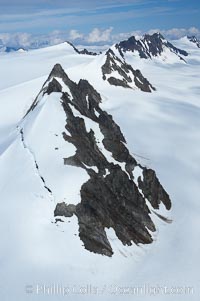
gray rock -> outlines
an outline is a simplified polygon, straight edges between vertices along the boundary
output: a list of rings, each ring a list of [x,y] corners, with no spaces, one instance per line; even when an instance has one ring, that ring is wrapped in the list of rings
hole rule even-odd
[[[64,203],[59,203],[57,204],[54,212],[54,216],[59,216],[72,217],[74,213],[75,215],[76,210],[76,206],[72,204],[68,205],[63,202]]]

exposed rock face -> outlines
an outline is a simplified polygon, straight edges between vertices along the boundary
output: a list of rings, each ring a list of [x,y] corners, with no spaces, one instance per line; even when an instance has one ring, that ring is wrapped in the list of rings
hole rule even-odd
[[[136,39],[134,35],[127,40],[123,41],[118,44],[116,44],[116,47],[119,51],[122,57],[124,57],[124,53],[128,52],[126,51],[138,52],[140,57],[144,59],[147,59],[158,56],[162,54],[165,48],[169,49],[172,53],[175,53],[180,59],[184,59],[183,58],[182,56],[186,56],[189,54],[185,51],[177,48],[171,44],[171,43],[164,39],[164,37],[159,33],[155,33],[152,35],[147,35],[149,34],[144,35],[143,39]]]
[[[120,58],[116,56],[112,49],[109,49],[106,53],[106,61],[104,65],[102,67],[103,79],[108,81],[111,85],[120,86],[124,87],[125,88],[137,88],[145,92],[150,92],[155,89],[149,82],[142,74],[139,70],[134,70],[131,65],[127,64],[126,62],[121,60]]]
[[[198,39],[194,36],[189,36],[187,37],[189,41],[195,44],[196,44],[197,47],[200,48],[200,40]]]
[[[113,228],[119,240],[125,245],[140,244],[138,243],[148,244],[153,241],[152,237],[149,231],[155,231],[155,226],[150,216],[150,210],[147,204],[146,199],[150,202],[152,207],[155,209],[159,208],[161,201],[169,211],[172,202],[157,178],[154,171],[143,167],[132,157],[127,148],[125,139],[119,127],[108,113],[102,110],[100,106],[101,100],[100,94],[85,80],[80,80],[78,84],[70,80],[60,65],[55,65],[50,75],[42,89],[29,111],[34,109],[42,95],[54,92],[59,92],[61,102],[66,115],[66,132],[62,133],[66,143],[72,143],[76,149],[75,155],[71,157],[65,158],[63,164],[68,165],[73,165],[79,168],[85,169],[89,176],[89,180],[80,187],[81,202],[77,205],[70,204],[70,199],[67,204],[61,201],[56,207],[54,213],[58,221],[61,216],[69,217],[76,215],[79,226],[79,235],[86,249],[92,252],[109,256],[113,256],[113,250],[106,233],[106,228]],[[62,83],[69,88],[70,94],[66,92],[62,92]],[[91,128],[88,131],[88,122]]]

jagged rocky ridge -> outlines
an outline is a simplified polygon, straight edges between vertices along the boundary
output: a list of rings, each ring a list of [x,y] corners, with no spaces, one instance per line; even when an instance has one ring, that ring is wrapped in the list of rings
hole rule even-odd
[[[151,35],[145,34],[143,38],[139,39],[138,39],[134,36],[131,37],[127,40],[122,41],[114,46],[118,49],[118,50],[121,56],[124,57],[124,54],[128,51],[134,52],[138,52],[140,57],[140,58],[147,59],[151,59],[154,57],[160,56],[164,51],[166,49],[175,54],[182,60],[184,60],[183,56],[184,57],[188,56],[188,53],[185,51],[177,48],[172,44],[165,39],[160,33],[155,33]]]
[[[195,44],[196,44],[197,47],[200,48],[200,40],[198,39],[194,36],[189,36],[187,37],[189,41]]]
[[[89,51],[85,48],[82,50],[78,50],[79,52],[79,54],[83,54],[88,55],[96,56],[101,53],[97,53],[95,52]]]
[[[156,90],[142,74],[139,70],[134,70],[131,65],[127,64],[125,60],[121,60],[118,56],[116,56],[112,49],[109,49],[106,53],[106,59],[105,63],[102,67],[103,80],[106,80],[112,85],[125,87],[123,88],[133,88],[133,89],[137,88],[145,92],[150,92],[154,90]]]
[[[41,100],[43,96],[58,92],[58,98],[66,115],[66,131],[62,133],[66,143],[71,143],[76,147],[76,152],[72,157],[63,158],[63,162],[66,166],[71,165],[84,169],[89,175],[89,180],[80,187],[81,202],[77,205],[71,204],[69,199],[66,203],[61,200],[57,205],[54,213],[58,220],[62,220],[62,216],[69,217],[76,215],[79,226],[79,235],[86,249],[95,253],[111,256],[113,255],[112,247],[106,233],[106,228],[113,228],[119,240],[125,245],[140,244],[138,243],[147,244],[152,243],[153,239],[151,234],[156,228],[150,216],[151,210],[159,208],[161,201],[168,211],[171,207],[171,202],[169,196],[160,183],[154,171],[140,165],[130,153],[126,146],[126,141],[119,127],[108,113],[102,110],[100,106],[101,100],[100,94],[90,85],[88,81],[81,79],[78,84],[70,80],[60,65],[56,64],[53,69],[38,96],[27,113],[28,115],[33,110]],[[67,87],[69,92],[63,92],[63,87]],[[98,132],[102,139],[97,138],[96,133]],[[87,130],[88,121],[90,125],[90,130]]]
[[[72,46],[72,47],[75,51],[76,53],[81,54],[89,55],[96,56],[98,55],[98,53],[89,51],[85,48],[82,50],[78,50],[72,43],[68,41],[67,43],[71,46]]]

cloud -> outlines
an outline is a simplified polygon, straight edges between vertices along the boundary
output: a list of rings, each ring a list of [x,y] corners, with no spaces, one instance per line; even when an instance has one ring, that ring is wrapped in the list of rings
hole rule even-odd
[[[132,36],[143,36],[141,35],[145,34],[145,32],[140,30],[136,30],[129,32],[125,32],[119,33],[112,35],[112,42],[117,42],[127,39]]]
[[[180,39],[181,37],[194,35],[198,38],[200,38],[200,29],[199,29],[195,27],[192,27],[188,28],[174,28],[166,30],[154,29],[149,30],[147,33],[152,34],[156,32],[159,32],[164,36],[169,39],[173,39],[172,40],[176,39]]]
[[[97,45],[112,44],[126,39],[132,36],[141,36],[145,34],[145,33],[152,34],[155,32],[159,32],[165,36],[168,40],[178,39],[184,36],[189,35],[194,35],[198,38],[200,38],[200,29],[195,27],[185,28],[173,28],[164,30],[156,29],[151,29],[145,32],[140,30],[137,30],[129,32],[113,33],[114,29],[111,27],[104,29],[98,28],[96,27],[86,34],[82,33],[78,30],[74,29],[67,31],[54,30],[48,34],[40,35],[35,35],[24,32],[25,33],[0,33],[0,44],[3,44],[4,46],[29,48],[34,48],[58,44],[63,42],[67,40],[78,43],[84,45]]]
[[[102,30],[98,28],[94,28],[89,34],[86,38],[86,41],[90,43],[101,42],[107,42],[111,40],[111,32],[113,31],[113,27],[111,27],[105,30]]]
[[[31,35],[27,33],[17,33],[13,34],[7,33],[0,33],[0,40],[1,40],[3,45],[13,47],[29,47],[31,38]]]
[[[198,37],[200,37],[200,30],[198,28],[194,27],[190,27],[189,29],[183,28],[174,28],[167,30],[161,30],[161,34],[162,32],[164,36],[165,35],[169,38],[174,39],[178,39],[184,36],[188,35],[191,36],[189,35],[194,35]]]
[[[82,39],[84,35],[77,30],[73,29],[71,31],[70,29],[69,36],[69,40],[73,41],[78,39]]]
[[[174,28],[166,30],[162,30],[158,28],[154,29],[151,29],[146,31],[138,30],[130,32],[123,33],[119,33],[112,36],[112,39],[115,43],[115,41],[119,41],[123,39],[126,39],[131,36],[141,36],[145,34],[145,33],[150,34],[152,34],[156,32],[160,32],[162,35],[168,39],[173,39],[171,40],[180,39],[181,37],[194,35],[198,38],[200,38],[200,29],[199,29],[195,27],[191,27],[189,28]]]

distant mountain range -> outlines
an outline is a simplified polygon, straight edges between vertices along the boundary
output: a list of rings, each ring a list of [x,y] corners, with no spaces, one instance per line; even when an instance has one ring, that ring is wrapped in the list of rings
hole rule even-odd
[[[18,48],[6,46],[0,45],[0,52],[4,53],[8,53],[20,51],[26,51],[22,48]]]
[[[146,33],[143,37],[132,36],[126,40],[120,42],[115,45],[120,50],[122,57],[124,52],[130,51],[134,52],[138,52],[141,58],[150,58],[157,55],[162,53],[164,45],[173,52],[174,52],[178,55],[183,56],[188,56],[184,50],[178,49],[175,47],[168,41],[159,33],[155,33],[151,35]],[[0,52],[8,52],[6,53],[17,51],[20,49],[26,50],[37,49],[52,46],[52,44],[50,45],[48,40],[38,41],[34,41],[27,47],[23,45],[12,46],[14,45],[4,43],[0,38]],[[76,47],[70,42],[67,42],[74,47],[75,51],[81,54],[95,55],[100,54],[97,52],[87,50],[87,46],[80,50]],[[188,36],[187,38],[190,42],[195,43],[200,48],[200,40],[194,36]]]
[[[178,48],[168,41],[159,33],[155,33],[151,35],[147,34],[140,38],[133,36],[110,47],[107,51],[102,54],[104,57],[102,65],[98,67],[101,69],[103,80],[108,82],[110,85],[119,86],[126,88],[137,89],[147,92],[155,91],[156,89],[142,73],[137,67],[135,69],[131,63],[133,57],[136,63],[136,59],[151,60],[155,59],[168,62],[179,62],[180,60],[185,64],[189,54],[186,50]],[[84,48],[81,51],[70,42],[65,42],[70,46],[75,53],[82,55],[96,56],[101,54],[96,52],[90,51]],[[4,46],[0,41],[0,52],[10,53],[18,51],[22,52],[26,49]],[[186,37],[188,41],[200,48],[200,41],[194,36],[190,37]],[[33,47],[42,47],[46,46],[46,43],[38,45],[33,45]]]

